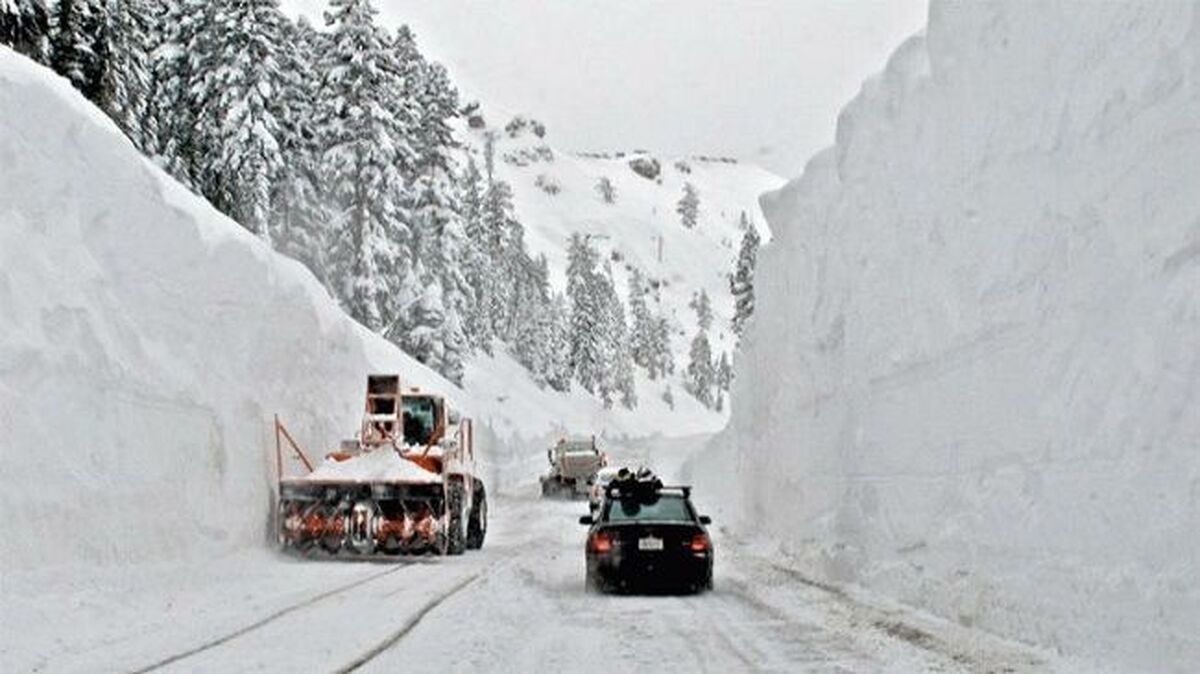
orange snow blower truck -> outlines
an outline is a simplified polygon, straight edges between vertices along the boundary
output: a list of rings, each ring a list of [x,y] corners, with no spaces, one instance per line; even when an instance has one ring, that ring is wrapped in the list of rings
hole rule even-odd
[[[488,525],[485,485],[475,471],[474,426],[441,396],[414,388],[403,389],[398,375],[369,375],[363,420],[357,439],[343,442],[339,450],[330,453],[315,467],[279,420],[275,420],[277,469],[279,473],[278,510],[279,541],[285,550],[314,555],[337,554],[367,555],[428,553],[456,555],[482,546]],[[299,477],[283,477],[285,443],[309,472]]]

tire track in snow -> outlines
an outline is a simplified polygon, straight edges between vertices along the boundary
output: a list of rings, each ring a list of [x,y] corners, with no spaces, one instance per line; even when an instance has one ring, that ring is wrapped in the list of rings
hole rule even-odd
[[[361,578],[318,594],[314,596],[276,611],[254,622],[194,647],[167,657],[145,666],[131,671],[131,674],[145,674],[178,662],[229,642],[261,628],[289,614],[400,571],[409,567],[409,562],[390,569]]]
[[[336,670],[337,674],[347,674],[355,671],[367,664],[397,644],[407,635],[430,613],[452,597],[466,589],[480,579],[484,574],[483,570],[470,575],[456,583],[450,588],[428,602],[415,614],[410,617],[400,628],[376,645],[347,665]]]

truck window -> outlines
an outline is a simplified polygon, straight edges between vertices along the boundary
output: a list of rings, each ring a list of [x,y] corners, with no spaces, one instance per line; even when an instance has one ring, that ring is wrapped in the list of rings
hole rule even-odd
[[[436,426],[436,406],[433,399],[426,397],[412,397],[404,396],[402,400],[403,422],[403,442],[407,445],[425,446],[430,443]]]

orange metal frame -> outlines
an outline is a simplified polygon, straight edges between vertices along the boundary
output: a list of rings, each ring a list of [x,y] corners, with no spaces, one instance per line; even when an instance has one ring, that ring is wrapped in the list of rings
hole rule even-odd
[[[314,466],[300,447],[280,421],[277,414],[274,418],[276,449],[276,456],[277,474],[279,479],[283,479],[282,440],[286,440],[294,452],[294,456],[300,460],[307,469],[309,473],[313,472]]]

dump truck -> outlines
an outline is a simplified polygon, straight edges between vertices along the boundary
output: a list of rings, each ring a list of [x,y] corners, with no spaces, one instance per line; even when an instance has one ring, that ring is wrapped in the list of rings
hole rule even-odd
[[[550,464],[548,473],[540,477],[542,496],[548,498],[587,498],[590,482],[601,468],[607,465],[607,456],[598,448],[595,436],[587,438],[560,438],[554,446],[547,450],[547,459]]]
[[[403,388],[398,374],[368,375],[363,419],[357,436],[326,455],[323,462],[315,466],[278,418],[275,422],[278,478],[278,538],[283,549],[309,555],[393,555],[427,553],[451,556],[482,547],[487,527],[486,487],[476,471],[476,450],[473,424],[443,396],[413,387]],[[283,476],[285,447],[308,471],[300,476]]]

